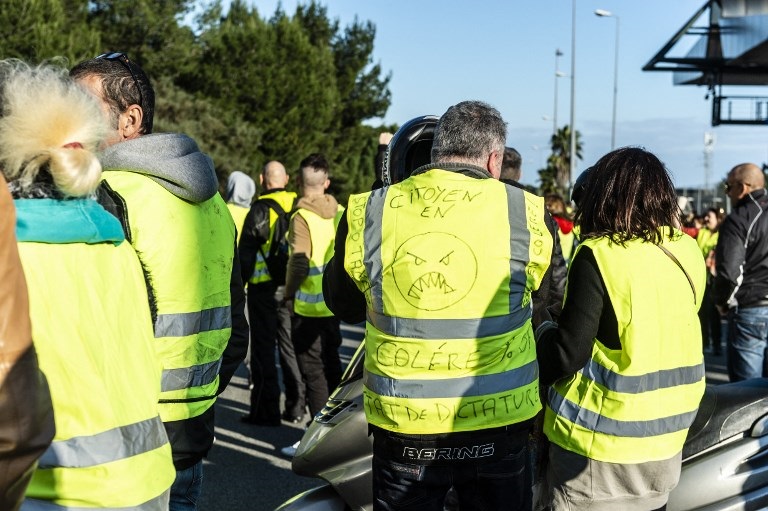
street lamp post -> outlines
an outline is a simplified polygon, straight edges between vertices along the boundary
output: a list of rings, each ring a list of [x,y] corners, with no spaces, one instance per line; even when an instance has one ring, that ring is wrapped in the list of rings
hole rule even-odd
[[[556,135],[558,127],[557,121],[558,107],[558,78],[565,75],[559,71],[559,66],[558,62],[560,57],[563,55],[562,51],[558,48],[555,53],[555,66],[554,89],[554,103],[553,126],[553,135]]]
[[[611,17],[616,20],[615,41],[615,51],[613,97],[612,121],[611,140],[611,150],[615,149],[616,121],[617,102],[618,80],[618,73],[619,37],[619,17],[611,12],[603,9],[598,9],[594,11],[597,16],[602,17]]]
[[[572,18],[571,63],[571,69],[570,108],[570,142],[568,180],[567,185],[569,194],[571,189],[573,176],[576,165],[576,139],[575,116],[575,93],[576,61],[575,57],[576,53],[576,0],[572,0]]]

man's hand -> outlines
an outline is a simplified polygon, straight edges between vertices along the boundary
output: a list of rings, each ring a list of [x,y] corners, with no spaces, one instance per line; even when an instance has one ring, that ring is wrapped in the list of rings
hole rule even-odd
[[[294,296],[284,296],[280,302],[279,306],[287,309],[291,317],[295,316],[294,315]]]
[[[388,145],[392,138],[393,138],[393,134],[388,132],[381,132],[379,136],[379,145]]]

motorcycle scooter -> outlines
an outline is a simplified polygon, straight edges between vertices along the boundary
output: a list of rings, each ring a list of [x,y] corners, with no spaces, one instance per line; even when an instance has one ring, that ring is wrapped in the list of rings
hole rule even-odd
[[[670,493],[667,511],[731,511],[768,509],[768,379],[756,379],[707,387],[697,415],[684,446],[682,471],[679,485]],[[364,353],[362,343],[347,367],[340,385],[331,396],[326,406],[314,419],[302,439],[292,463],[294,474],[322,479],[325,484],[297,495],[280,506],[275,511],[355,511],[372,509],[372,484],[371,473],[372,441],[368,434],[363,404],[363,369]]]

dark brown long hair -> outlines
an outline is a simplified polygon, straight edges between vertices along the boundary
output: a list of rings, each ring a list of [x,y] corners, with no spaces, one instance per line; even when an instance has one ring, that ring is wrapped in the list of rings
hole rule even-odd
[[[657,244],[661,243],[665,231],[671,236],[675,227],[678,214],[677,197],[669,174],[663,163],[653,154],[641,148],[625,147],[613,151],[605,155],[590,169],[575,218],[576,223],[580,226],[581,239],[604,237],[622,245],[634,238]]]

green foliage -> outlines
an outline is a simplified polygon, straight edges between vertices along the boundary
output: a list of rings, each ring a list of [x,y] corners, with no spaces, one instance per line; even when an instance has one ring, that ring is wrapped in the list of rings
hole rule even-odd
[[[0,12],[0,54],[5,58],[18,58],[32,63],[36,63],[56,57],[64,57],[70,62],[76,62],[82,55],[94,53],[100,45],[100,32],[87,24],[88,4],[87,0],[4,0]]]
[[[183,71],[190,65],[196,49],[195,39],[191,29],[180,22],[193,5],[192,0],[98,0],[89,2],[88,19],[89,26],[96,28],[101,35],[102,46],[97,53],[109,51],[124,51],[135,61],[139,63],[151,78],[158,78],[164,75],[172,75]],[[94,55],[84,55],[84,59]]]
[[[281,160],[291,172],[296,169],[301,159],[313,152],[323,152],[330,161],[333,189],[343,203],[349,194],[369,189],[374,177],[373,165],[379,133],[387,128],[366,126],[364,122],[384,116],[390,104],[389,77],[372,57],[376,29],[372,23],[356,20],[345,28],[328,16],[327,8],[314,0],[298,6],[291,16],[280,7],[268,18],[263,18],[246,0],[233,0],[227,9],[222,0],[210,0],[204,5],[193,0],[4,0],[0,15],[0,51],[4,58],[13,57],[35,62],[63,55],[71,65],[106,51],[124,51],[149,74],[156,90],[155,131],[182,131],[193,137],[204,151],[212,156],[222,183],[232,170],[241,170],[256,178],[263,164],[272,159]]]
[[[257,172],[252,162],[261,156],[257,149],[262,136],[261,130],[255,125],[245,122],[239,112],[234,109],[225,110],[206,97],[189,93],[174,85],[168,77],[164,77],[154,83],[157,97],[155,132],[183,132],[196,140],[213,159],[220,182],[225,184],[228,174],[235,170],[241,170],[257,180]]]
[[[338,21],[328,18],[326,8],[315,2],[298,6],[293,16],[289,16],[279,7],[269,20],[262,18],[256,9],[241,0],[234,0],[225,14],[220,3],[213,3],[200,17],[199,55],[196,64],[175,77],[177,87],[209,100],[210,104],[239,119],[238,123],[257,128],[256,132],[245,130],[250,146],[245,149],[251,173],[255,174],[266,161],[277,158],[294,171],[302,158],[313,152],[323,152],[329,159],[335,187],[341,198],[370,186],[378,130],[364,126],[362,121],[383,115],[389,105],[388,77],[382,79],[380,66],[370,66],[375,31],[373,25],[356,23],[341,32]],[[228,140],[218,140],[219,154],[215,154],[217,165],[249,171],[237,160],[241,160]]]

